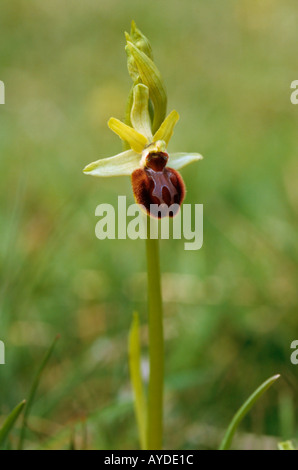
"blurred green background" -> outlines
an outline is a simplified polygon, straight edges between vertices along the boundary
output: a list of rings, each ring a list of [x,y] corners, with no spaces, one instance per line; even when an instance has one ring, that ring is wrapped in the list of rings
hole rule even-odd
[[[298,192],[297,137],[298,107],[290,103],[290,83],[297,78],[297,2],[293,0],[225,0],[102,1],[46,0],[2,0],[0,10],[0,78],[6,85],[6,104],[0,107],[0,185],[1,197],[0,232],[1,294],[0,338],[6,344],[6,365],[0,366],[0,414],[4,415],[26,396],[40,361],[57,333],[62,335],[43,377],[29,423],[26,446],[30,448],[67,448],[73,438],[77,447],[105,449],[135,449],[138,445],[127,362],[127,337],[134,309],[140,312],[146,370],[147,320],[144,241],[98,240],[95,236],[95,207],[102,202],[116,204],[119,193],[133,199],[129,178],[99,179],[84,176],[81,169],[93,160],[121,152],[121,141],[106,127],[109,116],[123,118],[130,82],[126,67],[124,30],[129,30],[132,18],[152,43],[155,60],[166,82],[170,109],[177,108],[181,117],[170,145],[169,151],[198,151],[204,155],[204,160],[181,171],[187,187],[186,203],[204,203],[204,245],[200,251],[184,251],[182,240],[161,241],[166,341],[165,448],[215,448],[234,412],[260,383],[277,372],[283,377],[257,404],[242,424],[236,448],[275,448],[276,439],[297,438],[297,366],[290,364],[290,343],[297,338],[297,230]]]

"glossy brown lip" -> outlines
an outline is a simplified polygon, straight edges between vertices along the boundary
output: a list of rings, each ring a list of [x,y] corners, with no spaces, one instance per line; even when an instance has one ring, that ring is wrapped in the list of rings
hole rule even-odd
[[[185,188],[183,180],[179,173],[172,168],[164,167],[162,170],[156,171],[151,168],[137,169],[132,173],[132,182],[133,192],[137,203],[143,205],[146,209],[148,215],[158,218],[167,217],[173,217],[179,212],[179,208],[183,201],[185,194]],[[159,206],[159,211],[156,210],[156,205]],[[150,206],[155,205],[155,207]]]

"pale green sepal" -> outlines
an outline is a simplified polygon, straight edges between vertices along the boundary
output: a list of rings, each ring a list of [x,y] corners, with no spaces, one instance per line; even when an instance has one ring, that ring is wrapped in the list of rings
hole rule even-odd
[[[128,142],[131,148],[137,153],[141,153],[143,149],[148,143],[148,139],[137,131],[131,127],[125,124],[119,120],[115,118],[109,118],[108,125],[112,131],[116,133],[122,140]]]
[[[135,129],[146,137],[150,143],[152,140],[151,121],[149,113],[148,105],[149,99],[149,91],[148,87],[142,84],[137,84],[133,89],[133,102],[131,110],[131,122],[134,128]]]
[[[168,166],[176,170],[178,170],[192,163],[200,160],[203,159],[203,156],[197,153],[172,153],[174,154],[170,154],[169,163],[168,161]]]
[[[130,51],[134,58],[142,81],[149,89],[149,95],[153,103],[154,111],[153,132],[156,132],[162,123],[166,116],[167,98],[164,85],[159,71],[154,63],[146,54],[141,51],[130,42],[128,42],[126,47]]]
[[[140,155],[132,150],[128,150],[117,155],[110,157],[101,159],[90,164],[85,167],[83,171],[86,174],[101,177],[119,176],[126,175],[131,175],[132,172],[139,167],[140,163]]]
[[[156,133],[155,134],[153,138],[154,141],[161,140],[165,141],[167,147],[173,134],[174,127],[179,119],[179,115],[177,111],[173,110],[167,117],[163,122]]]

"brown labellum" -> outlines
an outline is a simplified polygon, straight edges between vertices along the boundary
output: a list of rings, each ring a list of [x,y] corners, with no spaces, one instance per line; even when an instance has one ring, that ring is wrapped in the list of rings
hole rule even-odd
[[[181,175],[175,170],[165,166],[168,159],[168,155],[164,153],[150,153],[146,160],[146,165],[144,169],[140,168],[135,170],[132,174],[132,182],[133,192],[137,203],[145,207],[148,214],[154,217],[161,218],[167,216],[172,217],[177,214],[185,196],[185,187]]]

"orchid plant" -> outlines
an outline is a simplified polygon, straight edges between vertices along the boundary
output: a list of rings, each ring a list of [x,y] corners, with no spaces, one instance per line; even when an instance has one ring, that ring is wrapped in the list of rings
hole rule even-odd
[[[148,40],[132,21],[131,33],[125,33],[127,43],[126,47],[128,68],[133,84],[128,100],[125,123],[112,117],[107,124],[123,141],[124,151],[114,156],[100,159],[86,166],[83,170],[85,174],[100,177],[130,175],[135,200],[144,209],[148,216],[146,247],[147,256],[149,328],[149,352],[150,370],[148,392],[146,397],[142,381],[140,367],[140,347],[138,318],[135,314],[129,338],[129,350],[131,382],[134,390],[136,415],[138,424],[141,449],[161,449],[163,429],[163,378],[164,374],[163,359],[164,342],[163,333],[163,321],[158,239],[150,238],[150,218],[157,215],[151,209],[156,205],[169,209],[158,212],[157,217],[174,216],[178,211],[183,201],[185,194],[184,182],[177,170],[203,158],[199,153],[174,153],[169,156],[167,149],[175,125],[180,117],[174,109],[166,118],[167,96],[161,75],[153,60],[151,47]]]

